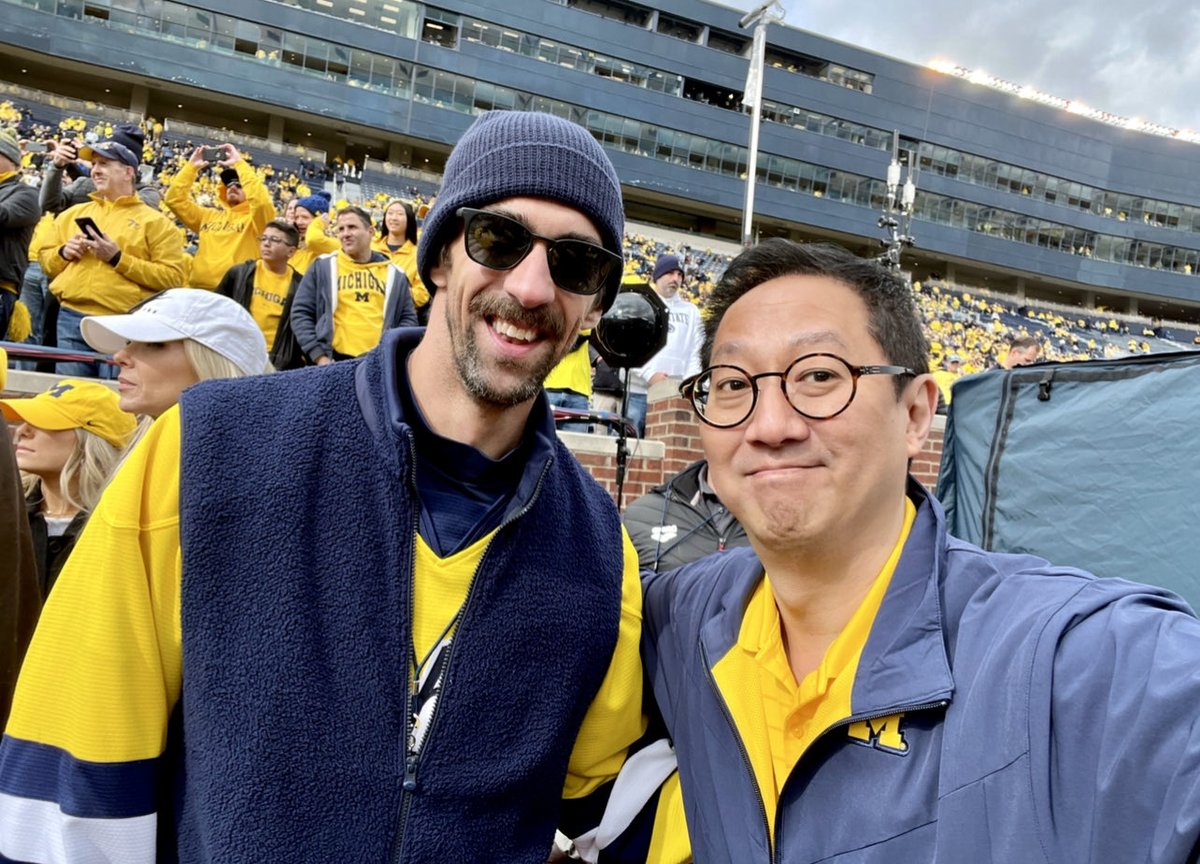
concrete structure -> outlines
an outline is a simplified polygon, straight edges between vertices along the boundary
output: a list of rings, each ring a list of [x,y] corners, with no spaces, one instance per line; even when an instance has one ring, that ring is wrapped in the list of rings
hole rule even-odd
[[[477,111],[494,108],[542,109],[564,114],[588,127],[609,148],[625,187],[630,217],[712,236],[738,237],[747,157],[748,116],[740,104],[751,38],[737,27],[741,11],[702,0],[657,0],[653,7],[628,0],[439,0],[436,4],[385,0],[0,0],[6,26],[0,34],[9,81],[69,96],[103,99],[120,108],[243,131],[273,141],[304,144],[358,160],[387,160],[401,172],[435,171]],[[895,130],[901,155],[919,166],[914,248],[903,262],[919,279],[935,275],[1032,299],[1094,303],[1166,318],[1200,320],[1200,144],[1122,127],[1051,104],[882,56],[796,28],[771,25],[767,47],[755,226],[760,235],[833,238],[867,253],[878,251],[878,213]]]

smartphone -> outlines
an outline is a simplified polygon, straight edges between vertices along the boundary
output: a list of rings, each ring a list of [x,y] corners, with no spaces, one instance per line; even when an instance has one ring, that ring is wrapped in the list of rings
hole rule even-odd
[[[204,147],[202,150],[202,158],[209,162],[217,162],[225,157],[225,150],[221,147]]]
[[[74,220],[79,228],[89,239],[98,240],[104,235],[95,222],[91,217],[83,216],[85,217],[79,217]]]
[[[45,142],[37,141],[27,141],[25,147],[25,151],[31,153],[43,153],[47,152],[47,146]]]

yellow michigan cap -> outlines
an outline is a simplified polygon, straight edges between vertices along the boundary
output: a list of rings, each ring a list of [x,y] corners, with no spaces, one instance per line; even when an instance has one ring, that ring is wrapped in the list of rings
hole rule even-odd
[[[95,381],[64,379],[44,392],[30,398],[0,399],[0,409],[8,421],[25,422],[39,428],[52,431],[81,428],[96,434],[117,448],[125,447],[136,426],[136,417],[119,409],[119,396],[109,388]]]

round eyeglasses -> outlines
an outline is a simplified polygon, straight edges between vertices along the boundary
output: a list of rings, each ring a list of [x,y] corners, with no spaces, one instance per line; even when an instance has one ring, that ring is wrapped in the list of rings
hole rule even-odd
[[[731,365],[714,365],[683,381],[679,393],[690,400],[698,416],[703,422],[718,428],[729,428],[739,425],[750,417],[756,406],[759,394],[759,380],[777,376],[785,397],[796,412],[811,420],[829,419],[844,412],[856,396],[858,379],[865,375],[916,375],[915,371],[906,367],[887,365],[854,366],[839,356],[828,353],[813,353],[796,358],[783,372],[766,372],[752,375],[739,367]]]

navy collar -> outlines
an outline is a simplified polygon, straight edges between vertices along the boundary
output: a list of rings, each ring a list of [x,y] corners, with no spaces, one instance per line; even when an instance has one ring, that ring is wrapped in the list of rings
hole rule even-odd
[[[385,460],[407,479],[413,439],[411,426],[405,419],[401,388],[409,385],[400,378],[407,374],[407,359],[424,335],[424,328],[404,327],[386,331],[379,344],[358,361],[359,365],[355,372],[356,393],[363,419],[384,452]],[[527,505],[532,499],[545,468],[555,457],[561,444],[557,436],[552,412],[543,390],[535,399],[530,412],[521,446],[527,447],[527,456],[516,494],[509,509],[510,513]]]

